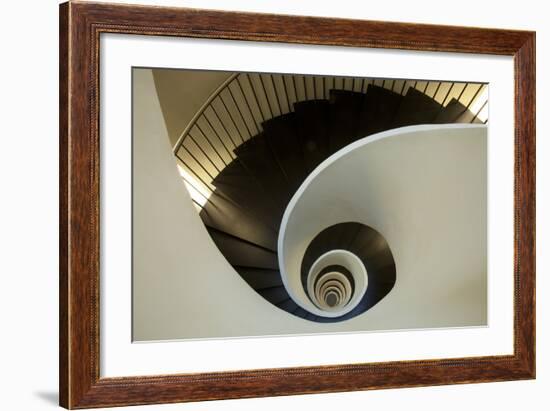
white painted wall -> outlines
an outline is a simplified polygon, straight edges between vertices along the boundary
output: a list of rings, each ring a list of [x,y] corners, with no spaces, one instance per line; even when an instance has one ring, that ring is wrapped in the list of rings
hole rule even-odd
[[[390,293],[369,311],[349,321],[360,323],[365,329],[426,328],[440,326],[487,325],[487,126],[455,124],[405,127],[357,141],[329,157],[311,173],[292,199],[284,215],[279,240],[279,260],[285,283],[305,309],[315,309],[301,286],[300,265],[307,246],[319,232],[331,225],[352,221],[371,226],[383,235],[391,248],[396,265],[396,284]]]

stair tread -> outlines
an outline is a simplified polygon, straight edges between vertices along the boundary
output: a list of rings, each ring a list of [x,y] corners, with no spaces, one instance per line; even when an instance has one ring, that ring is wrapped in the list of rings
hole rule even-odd
[[[393,122],[393,127],[400,127],[421,124],[432,123],[441,110],[441,105],[425,94],[412,87],[409,88],[396,113]]]
[[[210,199],[203,207],[199,215],[204,224],[219,230],[227,232],[235,236],[247,239],[268,248],[276,248],[277,240],[277,232],[270,226],[266,224],[258,224],[258,218],[251,214],[249,209],[238,207],[223,198],[214,195]]]
[[[279,286],[281,287],[276,287],[265,290],[257,290],[257,292],[270,302],[274,304],[278,304],[283,302],[290,297],[289,296],[284,286]]]
[[[361,137],[359,131],[359,125],[361,122],[361,110],[364,103],[365,95],[364,93],[342,90],[333,90],[330,91],[330,101],[331,105],[330,118],[330,140],[331,154],[336,151]]]
[[[265,194],[273,203],[278,211],[284,208],[289,200],[288,185],[284,175],[281,170],[263,134],[258,134],[247,142],[246,146],[242,145],[238,147],[234,150],[239,160],[248,172],[257,179]]]
[[[261,185],[255,178],[250,175],[238,160],[234,160],[216,176],[212,183],[216,187],[216,191],[218,191],[238,204],[246,205],[246,212],[252,215],[269,226],[276,229],[276,220],[278,212],[273,203],[269,201],[263,193]]]
[[[329,146],[329,129],[330,106],[328,100],[308,100],[294,104],[297,128],[300,138],[301,148],[303,153],[305,166],[308,173],[330,155]]]
[[[304,156],[300,142],[300,136],[297,127],[297,119],[295,113],[291,112],[274,118],[267,121],[262,124],[265,136],[275,156],[284,170],[293,192],[305,178],[307,174],[304,165]]]
[[[235,238],[225,233],[209,229],[208,230],[212,239],[218,248],[223,251],[223,255],[231,265],[255,267],[263,267],[278,270],[278,263],[276,253]]]
[[[286,300],[281,303],[277,304],[278,305],[276,306],[285,311],[290,312],[294,311],[298,306],[297,305],[292,299],[287,299],[289,300]]]
[[[240,266],[238,267],[234,267],[241,277],[254,289],[259,289],[276,286],[280,286],[283,285],[279,270],[269,269],[260,269],[252,267],[244,267]]]
[[[447,105],[446,107],[441,110],[434,120],[434,123],[440,124],[449,123],[455,123],[457,118],[466,110],[466,107],[457,100],[453,98]]]
[[[292,313],[294,315],[298,317],[303,318],[308,315],[308,311],[307,311],[300,307],[299,307],[295,309],[294,309]]]
[[[403,97],[399,94],[373,84],[369,84],[360,113],[360,122],[358,126],[358,135],[366,136],[386,130],[391,127],[391,123]]]

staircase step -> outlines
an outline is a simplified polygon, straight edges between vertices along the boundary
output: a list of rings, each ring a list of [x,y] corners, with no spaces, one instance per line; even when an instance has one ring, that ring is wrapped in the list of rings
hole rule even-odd
[[[372,285],[369,280],[369,286],[363,298],[361,306],[362,310],[368,310],[380,301],[390,292],[393,287],[393,284],[383,283],[373,283]]]
[[[259,181],[254,177],[249,174],[239,160],[234,160],[216,176],[212,183],[216,187],[216,191],[224,195],[232,200],[246,209],[247,213],[255,217],[255,219],[262,221],[263,224],[278,230],[278,221],[276,221],[278,211],[272,202],[268,200]]]
[[[286,300],[281,303],[277,304],[277,307],[287,312],[291,312],[295,310],[298,306],[297,305],[292,299],[287,299],[289,300]]]
[[[278,270],[257,268],[253,267],[234,266],[235,269],[246,282],[254,289],[268,288],[269,287],[280,286],[283,284],[282,279]]]
[[[359,115],[360,121],[358,128],[359,135],[365,136],[387,130],[391,127],[391,123],[403,97],[399,94],[375,85],[369,84],[364,100],[363,106]]]
[[[300,102],[294,104],[297,128],[300,136],[301,146],[307,173],[311,171],[325,159],[330,155],[329,142],[329,134],[330,106],[328,100],[310,100]]]
[[[375,277],[373,280],[377,284],[385,285],[384,284],[393,286],[395,284],[396,270],[394,264],[377,268]]]
[[[365,265],[367,269],[372,271],[381,269],[382,267],[386,267],[393,264],[393,257],[390,250],[387,248],[379,252],[366,256],[362,258]]]
[[[441,111],[441,105],[425,94],[412,87],[409,88],[405,97],[403,98],[393,121],[393,127],[400,127],[421,124],[426,124],[433,123],[434,120]]]
[[[261,290],[257,290],[257,292],[270,302],[274,304],[279,304],[290,298],[284,286],[279,286]]]
[[[434,123],[439,124],[452,123],[456,123],[456,121],[467,108],[457,100],[453,98],[447,105],[447,106],[443,108],[434,120]]]
[[[330,91],[330,101],[331,105],[330,118],[330,144],[331,154],[361,137],[359,133],[359,124],[361,124],[361,110],[364,103],[365,93],[354,92],[345,90],[333,90]]]
[[[326,322],[324,321],[326,317],[320,317],[314,314],[308,312],[304,319],[311,321],[318,322]]]
[[[289,199],[288,184],[279,164],[277,162],[266,140],[264,134],[259,134],[251,139],[244,145],[237,147],[234,151],[239,160],[250,175],[257,179],[266,196],[273,204],[276,209],[282,218],[282,213]]]
[[[264,247],[272,249],[276,248],[277,240],[277,230],[261,220],[249,211],[245,203],[244,207],[238,207],[232,202],[228,201],[222,197],[213,194],[204,206],[199,215],[204,224],[220,231],[229,233],[237,237],[245,238]]]
[[[363,227],[362,229],[355,237],[352,244],[349,247],[350,252],[355,253],[353,254],[364,256],[368,258],[381,252],[387,249],[387,243],[376,231]]]
[[[227,233],[207,228],[214,242],[231,265],[250,267],[261,267],[278,270],[278,264],[276,252],[267,249],[261,246],[252,244],[246,240],[237,238]]]
[[[300,137],[298,129],[296,115],[291,112],[267,121],[262,124],[265,136],[275,156],[285,173],[291,187],[291,191],[295,191],[307,175],[304,163],[304,155],[302,151]]]
[[[309,312],[300,307],[299,307],[295,309],[294,309],[292,313],[294,315],[301,318],[305,318],[309,313]]]

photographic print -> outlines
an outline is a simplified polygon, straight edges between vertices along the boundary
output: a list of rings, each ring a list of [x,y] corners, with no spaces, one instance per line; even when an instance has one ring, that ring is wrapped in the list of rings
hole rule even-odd
[[[71,2],[60,4],[59,311],[59,402],[66,409],[104,407],[535,379],[535,32],[514,30],[113,4]]]
[[[145,68],[133,67],[133,137],[132,148],[133,341],[147,341],[315,334],[487,326],[487,140],[489,85],[485,83],[422,79],[364,78],[302,74],[257,73]]]

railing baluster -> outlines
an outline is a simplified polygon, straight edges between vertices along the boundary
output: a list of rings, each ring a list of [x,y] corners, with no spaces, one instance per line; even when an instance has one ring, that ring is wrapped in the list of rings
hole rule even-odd
[[[205,111],[204,116],[203,116],[211,130],[215,133],[214,134],[220,142],[225,149],[231,161],[233,157],[232,152],[228,146],[226,144],[218,132],[213,125],[208,117]]]
[[[175,154],[179,161],[184,165],[186,169],[189,173],[194,175],[194,176],[209,193],[209,197],[206,196],[201,193],[207,200],[208,201],[210,201],[211,196],[214,194],[214,190],[210,188],[210,187],[185,161],[178,155],[180,154]],[[195,185],[188,182],[195,190],[199,191]],[[187,181],[184,177],[180,175],[185,181]],[[183,147],[182,145],[180,148]]]
[[[361,86],[361,92],[364,93],[365,91],[365,79],[363,76]]]
[[[468,86],[468,82],[467,84],[466,82],[462,90],[457,99],[457,100],[459,103],[462,96],[465,91],[465,90]]]
[[[276,97],[277,104],[279,109],[279,115],[282,115],[283,113],[281,106],[277,89],[275,85],[274,79],[272,74],[269,74],[274,92]]]
[[[224,100],[222,94],[221,96],[221,92],[218,97],[220,101],[221,101],[224,108],[231,120],[236,130],[239,135],[242,144],[245,140],[240,129],[237,124],[233,116],[229,110]]]
[[[283,114],[282,113],[281,109],[281,105],[279,102],[279,95],[277,94],[277,90],[275,87],[275,83],[273,80],[273,76],[270,74],[267,75],[271,78],[271,83],[273,86],[273,92],[275,93],[275,97],[277,100],[277,104],[279,107],[279,113]],[[271,118],[276,117],[273,113],[273,108],[271,107],[271,103],[268,96],[266,92],[268,90],[267,89],[264,85],[263,79],[262,81],[262,85],[264,89],[265,98],[266,98],[268,106],[269,106],[269,111],[271,114]]]
[[[283,74],[281,74],[280,76],[281,82],[282,80],[283,88],[284,92],[287,106],[288,110],[288,112],[291,112],[289,96],[287,91],[285,79]],[[282,112],[281,113],[282,115]]]
[[[206,100],[199,109],[193,116],[186,127],[185,127],[172,150],[173,154],[179,150],[179,146],[183,143],[190,129],[193,128],[197,120],[201,117],[208,106],[212,105],[215,99],[220,97],[221,93],[231,84],[238,75],[238,73],[233,73],[226,78],[214,91]]]
[[[192,187],[195,193],[196,193],[204,199],[205,204],[207,203],[211,203],[215,208],[216,206],[211,200],[210,202],[210,197],[207,196],[201,193],[199,189],[192,183],[186,178],[183,176],[181,176],[185,183]],[[192,193],[189,193],[193,202],[198,205],[201,209],[201,211],[204,211],[208,216],[208,213],[204,207],[205,206],[201,205],[195,198],[194,199]],[[210,196],[214,193],[212,192],[211,191]]]
[[[295,96],[295,103],[299,101],[299,97],[298,95],[296,83],[294,75],[291,75],[291,77],[293,85]]]
[[[246,77],[251,90],[252,90],[252,94],[256,103],[256,108],[257,106],[263,123],[266,119],[264,112],[260,104],[260,100],[256,92],[256,87],[254,87],[250,78],[250,75],[246,74]],[[267,102],[267,106],[272,118],[273,116],[273,112],[271,109],[271,105],[269,102],[269,98],[266,91],[264,84],[263,75],[261,74],[256,74],[264,91],[264,95]]]
[[[240,81],[240,75],[236,80],[248,110],[253,121],[258,135],[260,132],[260,130],[255,119],[254,115],[243,88]]]
[[[483,88],[484,86],[482,83],[480,86],[474,94],[472,98],[471,98],[469,102],[464,109],[460,114],[456,116],[455,121],[461,116],[469,110],[470,106],[471,106],[478,95]]]
[[[436,96],[439,91],[440,88],[442,84],[442,82],[440,81],[434,93],[431,98],[434,99],[435,99]]]
[[[223,164],[227,165],[227,164],[223,158],[223,157],[212,142],[208,137],[208,136],[202,129],[197,121],[195,124],[195,125],[199,131],[203,136],[216,153],[218,157],[219,157]]]
[[[262,122],[265,122],[266,118],[265,117],[262,109],[259,103],[259,100],[257,94],[255,90],[255,87],[253,87],[250,77],[247,73],[246,77],[253,94],[258,110],[260,113],[262,120]],[[263,82],[263,78],[261,74],[257,74],[257,77],[258,76],[264,92],[265,97],[267,101],[271,116],[272,117],[273,117],[273,113],[272,113],[270,104],[269,103],[269,99],[266,93],[266,91]]]
[[[179,155],[179,150],[176,155],[179,160],[196,176],[201,183],[207,187],[213,192],[214,190],[210,189],[210,185],[204,181],[204,179],[199,176]],[[196,158],[186,147],[182,145],[180,148],[183,148],[185,152],[190,155],[193,160],[198,164],[200,168],[202,168],[209,177],[213,180],[213,178],[210,174],[204,167]]]
[[[315,76],[311,77],[311,78],[313,86],[313,97],[316,101],[318,99],[317,90],[316,77]]]
[[[488,103],[488,100],[485,101],[485,102],[476,113],[474,117],[471,119],[470,123],[473,123],[476,118],[478,117],[481,112],[485,107]],[[484,124],[486,124],[488,119],[488,117],[484,122]]]
[[[431,83],[428,81],[427,80],[426,85],[423,91],[423,94],[426,94],[426,89],[427,91],[428,85]]]
[[[305,95],[305,99],[308,100],[309,100],[309,98],[307,88],[305,75],[303,75],[302,78],[304,90]]]
[[[293,110],[293,104],[291,101],[290,94],[287,89],[287,79],[285,75],[282,76],[284,86],[287,91],[288,106],[289,112],[292,112]],[[296,101],[296,99],[293,100]]]
[[[245,119],[243,114],[240,109],[239,105],[237,103],[232,91],[230,87],[230,85],[229,84],[227,88],[229,92],[234,105],[236,108],[242,121],[246,128],[249,135],[248,139],[252,138],[253,135]],[[244,143],[244,138],[243,141]]]
[[[247,107],[253,122],[256,129],[256,134],[260,134],[260,130],[258,127],[258,122],[257,124],[256,119],[254,116],[254,112],[253,112],[249,102],[248,103],[248,98],[247,98],[242,85],[241,82],[240,75],[237,79],[237,83],[239,86],[240,91],[241,89],[241,93],[243,96],[244,102],[246,103],[246,107]],[[260,112],[261,114],[261,109]]]
[[[455,83],[453,82],[452,81],[451,85],[444,98],[442,101],[441,105],[444,106],[445,103],[447,99],[451,92],[451,91],[454,87]]]
[[[204,156],[207,158],[214,168],[218,173],[221,172],[221,168],[220,170],[215,163],[208,155],[204,150],[198,143],[194,137],[192,136],[190,132],[189,131],[188,136],[189,138]],[[222,159],[222,162],[225,166],[225,164]]]
[[[467,106],[467,108],[468,110],[477,98],[480,93],[484,88],[486,85],[481,83],[478,89],[470,100],[470,101]]]
[[[235,148],[237,147],[237,145],[231,136],[228,130],[220,116],[215,108],[213,104],[211,104],[210,107],[212,111],[213,111],[224,131]]]
[[[400,95],[403,95],[406,85],[408,81],[406,80],[404,80],[402,88],[400,92]]]
[[[328,99],[326,87],[326,79],[324,75],[322,78],[322,79],[323,99]]]

